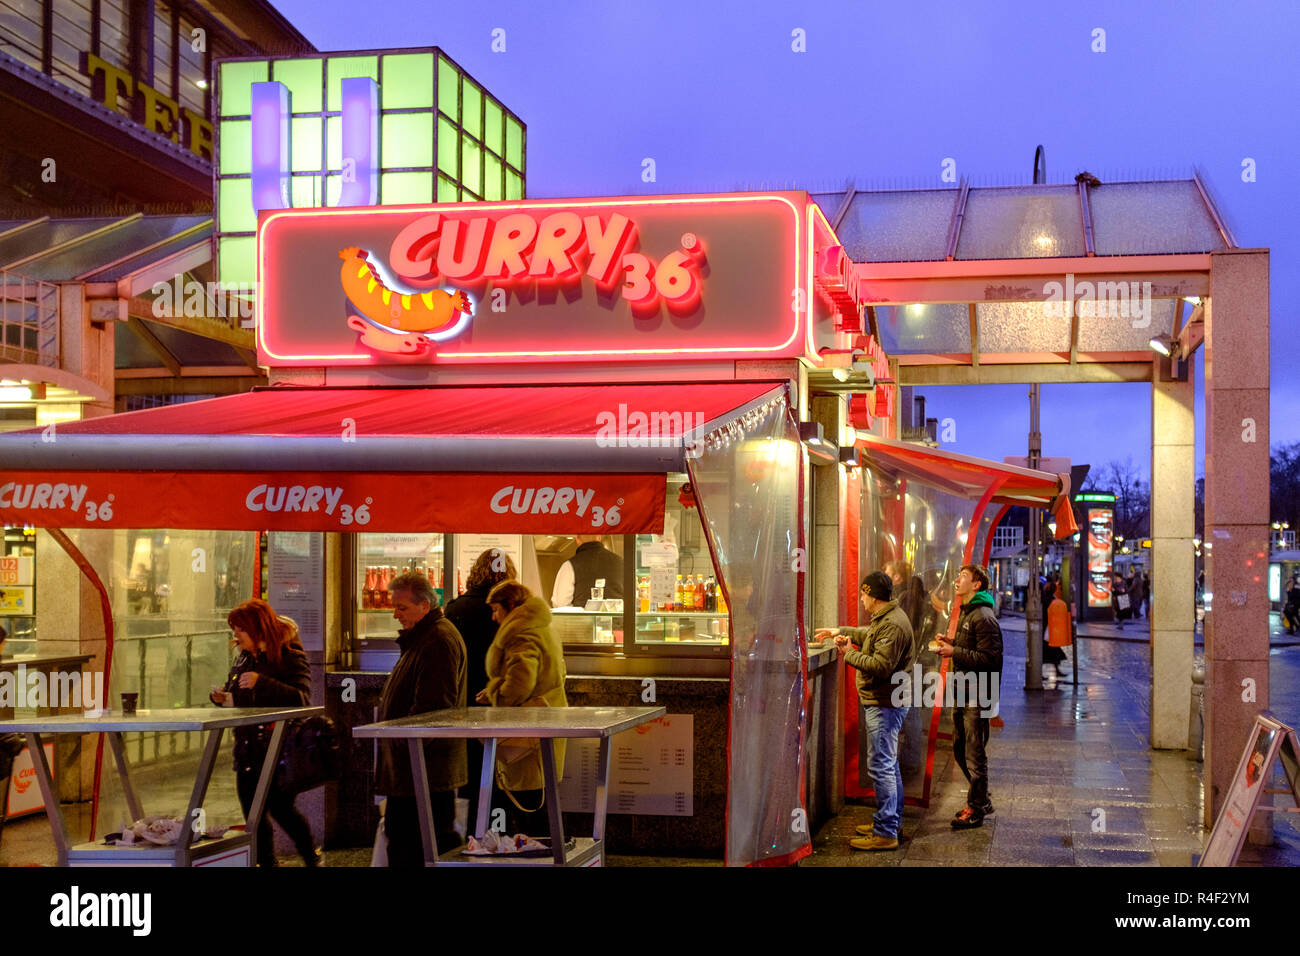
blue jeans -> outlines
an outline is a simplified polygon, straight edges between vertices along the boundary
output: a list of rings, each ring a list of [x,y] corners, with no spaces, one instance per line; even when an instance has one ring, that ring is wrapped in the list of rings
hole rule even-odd
[[[902,774],[898,759],[898,736],[908,712],[908,707],[888,708],[862,706],[862,725],[867,733],[871,752],[868,767],[874,786],[877,808],[873,818],[873,830],[876,835],[893,839],[898,836],[904,801]]]

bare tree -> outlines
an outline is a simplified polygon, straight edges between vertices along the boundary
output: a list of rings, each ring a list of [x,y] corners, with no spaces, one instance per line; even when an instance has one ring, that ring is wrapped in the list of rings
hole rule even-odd
[[[1272,451],[1270,463],[1270,505],[1271,521],[1287,521],[1293,528],[1300,527],[1300,441],[1289,445],[1277,446]]]
[[[1149,532],[1150,490],[1145,474],[1133,463],[1132,456],[1128,456],[1123,462],[1109,461],[1096,470],[1094,482],[1096,487],[1109,490],[1115,494],[1115,534],[1129,540],[1136,540],[1146,537]]]

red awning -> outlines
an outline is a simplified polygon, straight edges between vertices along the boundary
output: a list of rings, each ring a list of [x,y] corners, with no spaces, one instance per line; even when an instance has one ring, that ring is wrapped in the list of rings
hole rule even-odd
[[[990,501],[1006,505],[1015,505],[1052,510],[1058,519],[1056,537],[1064,538],[1078,531],[1072,520],[1061,520],[1062,506],[1065,513],[1069,513],[1070,476],[1065,474],[1054,474],[886,438],[859,431],[857,445],[866,452],[866,463],[882,468],[886,471],[968,499],[979,500],[994,481],[1001,481]]]
[[[701,385],[529,386],[400,389],[274,388],[223,398],[0,435],[0,523],[68,527],[151,527],[229,529],[566,533],[661,532],[667,472],[683,470],[685,457],[708,432],[785,392],[771,383],[726,383]]]

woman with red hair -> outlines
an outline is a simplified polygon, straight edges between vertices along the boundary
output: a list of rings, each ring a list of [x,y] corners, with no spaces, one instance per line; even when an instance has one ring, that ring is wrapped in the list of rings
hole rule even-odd
[[[223,689],[214,689],[209,699],[220,706],[257,707],[295,707],[308,705],[311,685],[309,664],[293,620],[278,616],[267,602],[254,598],[229,611],[228,621],[240,650]],[[310,825],[294,805],[294,796],[278,790],[273,781],[257,836],[258,865],[277,866],[270,820],[272,816],[290,837],[307,866],[319,866],[320,855],[314,844]],[[273,724],[235,729],[234,763],[238,795],[246,818],[249,813],[270,738]]]

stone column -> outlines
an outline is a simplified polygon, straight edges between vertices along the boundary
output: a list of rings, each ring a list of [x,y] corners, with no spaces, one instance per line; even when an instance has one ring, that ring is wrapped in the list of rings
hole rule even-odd
[[[1214,596],[1205,622],[1207,671],[1206,708],[1205,806],[1207,826],[1217,816],[1257,713],[1269,703],[1269,643],[1267,579],[1269,544],[1269,251],[1232,249],[1212,254],[1211,297],[1205,308],[1206,440],[1205,524],[1207,546],[1206,589]],[[1258,814],[1249,834],[1251,842],[1268,843],[1273,839],[1271,813]]]
[[[1195,609],[1193,601],[1195,569],[1192,539],[1195,526],[1194,501],[1194,387],[1190,374],[1187,382],[1160,381],[1161,363],[1156,361],[1152,384],[1151,553],[1150,652],[1151,656],[1150,743],[1154,749],[1181,749],[1187,746],[1192,662],[1194,658]]]

